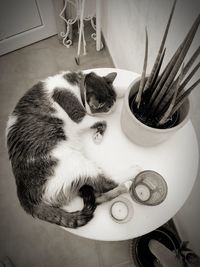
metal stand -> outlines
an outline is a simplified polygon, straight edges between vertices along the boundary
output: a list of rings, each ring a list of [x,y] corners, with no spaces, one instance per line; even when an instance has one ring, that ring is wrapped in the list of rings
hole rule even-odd
[[[63,45],[67,47],[68,49],[72,44],[72,39],[70,39],[70,27],[76,22],[78,22],[79,32],[77,55],[75,58],[75,60],[78,66],[80,63],[80,58],[81,44],[83,41],[83,55],[86,55],[86,43],[84,31],[84,21],[91,21],[92,28],[96,31],[91,36],[96,42],[96,50],[99,51],[103,48],[103,45],[101,41],[101,4],[100,0],[96,0],[96,26],[94,22],[95,13],[90,15],[86,17],[84,16],[85,6],[85,1],[87,0],[75,0],[73,1],[69,0],[65,0],[65,3],[63,8],[60,14],[60,16],[66,23],[66,32],[61,32],[60,34],[63,39]],[[76,10],[76,14],[75,18],[66,19],[63,14],[66,10],[67,6],[67,4],[71,4],[75,9]]]

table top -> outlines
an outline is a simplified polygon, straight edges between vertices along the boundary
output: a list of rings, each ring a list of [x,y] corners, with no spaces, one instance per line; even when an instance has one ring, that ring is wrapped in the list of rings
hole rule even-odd
[[[187,199],[191,191],[197,176],[199,156],[197,138],[190,119],[186,125],[167,141],[154,147],[141,147],[131,142],[124,134],[121,128],[120,119],[121,110],[123,102],[123,95],[131,82],[140,75],[126,70],[106,68],[88,70],[86,72],[93,71],[100,75],[104,75],[113,71],[117,72],[117,76],[114,82],[117,93],[122,97],[117,100],[116,109],[112,114],[101,117],[107,121],[108,126],[101,144],[95,144],[92,139],[92,133],[89,132],[83,135],[84,152],[88,158],[96,162],[103,171],[112,178],[119,183],[124,181],[130,177],[130,173],[137,174],[139,170],[153,170],[161,174],[164,178],[168,186],[168,193],[166,199],[160,204],[156,206],[148,206],[139,204],[133,201],[128,193],[121,195],[132,203],[133,213],[132,219],[125,223],[117,223],[110,215],[111,202],[105,203],[97,207],[93,219],[86,225],[77,229],[62,228],[80,236],[92,239],[110,241],[125,240],[138,237],[154,230],[165,223],[177,213]],[[82,209],[82,200],[78,197],[66,208],[70,210]]]

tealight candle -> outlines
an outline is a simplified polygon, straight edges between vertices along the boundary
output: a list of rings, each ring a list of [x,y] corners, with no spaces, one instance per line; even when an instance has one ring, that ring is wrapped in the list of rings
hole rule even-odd
[[[129,211],[128,207],[125,203],[121,201],[116,201],[118,202],[114,202],[111,208],[111,214],[114,219],[120,221],[122,221],[126,219],[129,213]]]
[[[146,185],[142,184],[138,184],[135,188],[135,191],[138,198],[142,201],[146,201],[150,198],[151,194],[151,193],[149,189]]]

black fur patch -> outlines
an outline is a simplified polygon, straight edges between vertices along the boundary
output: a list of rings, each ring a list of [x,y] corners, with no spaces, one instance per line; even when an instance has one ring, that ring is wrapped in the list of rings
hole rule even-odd
[[[71,119],[77,123],[81,122],[86,113],[85,109],[83,107],[75,95],[69,91],[65,89],[59,88],[57,88],[54,90],[53,99],[64,109]]]
[[[89,186],[93,188],[95,192],[99,193],[103,193],[113,189],[117,186],[117,183],[101,174],[94,178],[95,177],[82,177],[73,181],[71,184],[70,191],[73,196],[78,190],[79,192],[80,188],[84,186],[85,185]]]
[[[104,103],[103,107],[95,109],[94,108],[90,106],[92,113],[95,113],[108,112],[115,102],[116,100],[116,93],[111,83],[107,82],[106,78],[102,77],[99,76],[92,72],[85,76],[85,80],[86,96],[87,103],[89,103],[93,96],[99,103]]]
[[[43,90],[43,83],[41,82],[39,82],[26,92],[25,94],[19,101],[15,108],[14,113],[15,114],[23,115],[33,114],[37,113],[38,114],[43,113],[45,114],[54,113],[55,111],[51,106]]]
[[[54,172],[54,169],[57,164],[56,160],[49,157],[42,158],[38,157],[34,162],[30,162],[30,161],[25,159],[17,163],[12,164],[13,172],[15,176],[17,187],[17,193],[21,204],[27,212],[33,215],[34,211],[34,206],[40,204],[42,200],[43,192],[43,187],[45,183],[49,177],[53,176]]]
[[[80,195],[83,199],[84,204],[84,208],[83,209],[87,211],[87,210],[92,212],[93,211],[96,209],[95,201],[95,197],[94,190],[91,186],[85,185],[84,186],[80,188],[79,193],[80,191]]]
[[[59,208],[54,207],[46,205],[45,203],[40,203],[40,205],[34,207],[34,216],[37,216],[39,219],[62,226],[72,228],[76,228],[84,225],[88,223],[93,217],[94,210],[89,209],[84,205],[85,206],[82,211],[71,212],[67,212]]]
[[[38,205],[34,207],[34,215],[38,217],[40,219],[66,227],[72,228],[76,228],[84,225],[93,218],[93,214],[96,208],[94,191],[92,187],[86,185],[81,188],[80,189],[80,194],[83,199],[84,205],[83,209],[80,211],[72,212],[68,212],[56,207],[49,206],[43,203],[41,203]]]
[[[13,113],[17,118],[16,122],[11,128],[8,134],[7,138],[9,155],[12,160],[14,156],[17,161],[20,157],[20,155],[26,156],[27,158],[31,157],[40,156],[46,156],[55,146],[58,142],[66,139],[63,128],[63,121],[57,117],[53,116],[55,111],[52,107],[44,91],[43,90],[42,83],[39,83],[31,89],[21,98],[16,107]]]
[[[96,129],[96,133],[100,133],[102,136],[105,132],[107,127],[107,125],[106,121],[101,121],[97,122],[89,128],[94,129]]]
[[[68,73],[63,76],[67,81],[73,85],[80,84],[80,81],[83,76],[83,75],[80,71],[79,73],[73,72],[69,72],[71,73]]]
[[[63,121],[56,117],[52,116],[55,111],[52,107],[43,89],[42,83],[38,83],[23,96],[18,103],[13,113],[17,118],[17,120],[8,131],[7,141],[8,151],[16,181],[20,202],[26,211],[32,213],[32,206],[41,202],[43,186],[49,176],[53,175],[53,171],[57,163],[56,159],[50,158],[50,153],[55,146],[61,141],[67,139],[63,130]]]

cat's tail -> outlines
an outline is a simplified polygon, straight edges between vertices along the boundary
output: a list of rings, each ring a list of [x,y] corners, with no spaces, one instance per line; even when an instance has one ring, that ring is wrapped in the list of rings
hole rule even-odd
[[[80,190],[80,194],[83,199],[84,205],[83,209],[79,211],[72,212],[68,212],[62,209],[50,206],[44,203],[42,203],[35,207],[34,212],[34,216],[38,217],[39,219],[43,220],[62,226],[70,228],[75,228],[86,225],[93,217],[93,214],[96,208],[95,197],[93,188],[89,186],[83,186]]]

